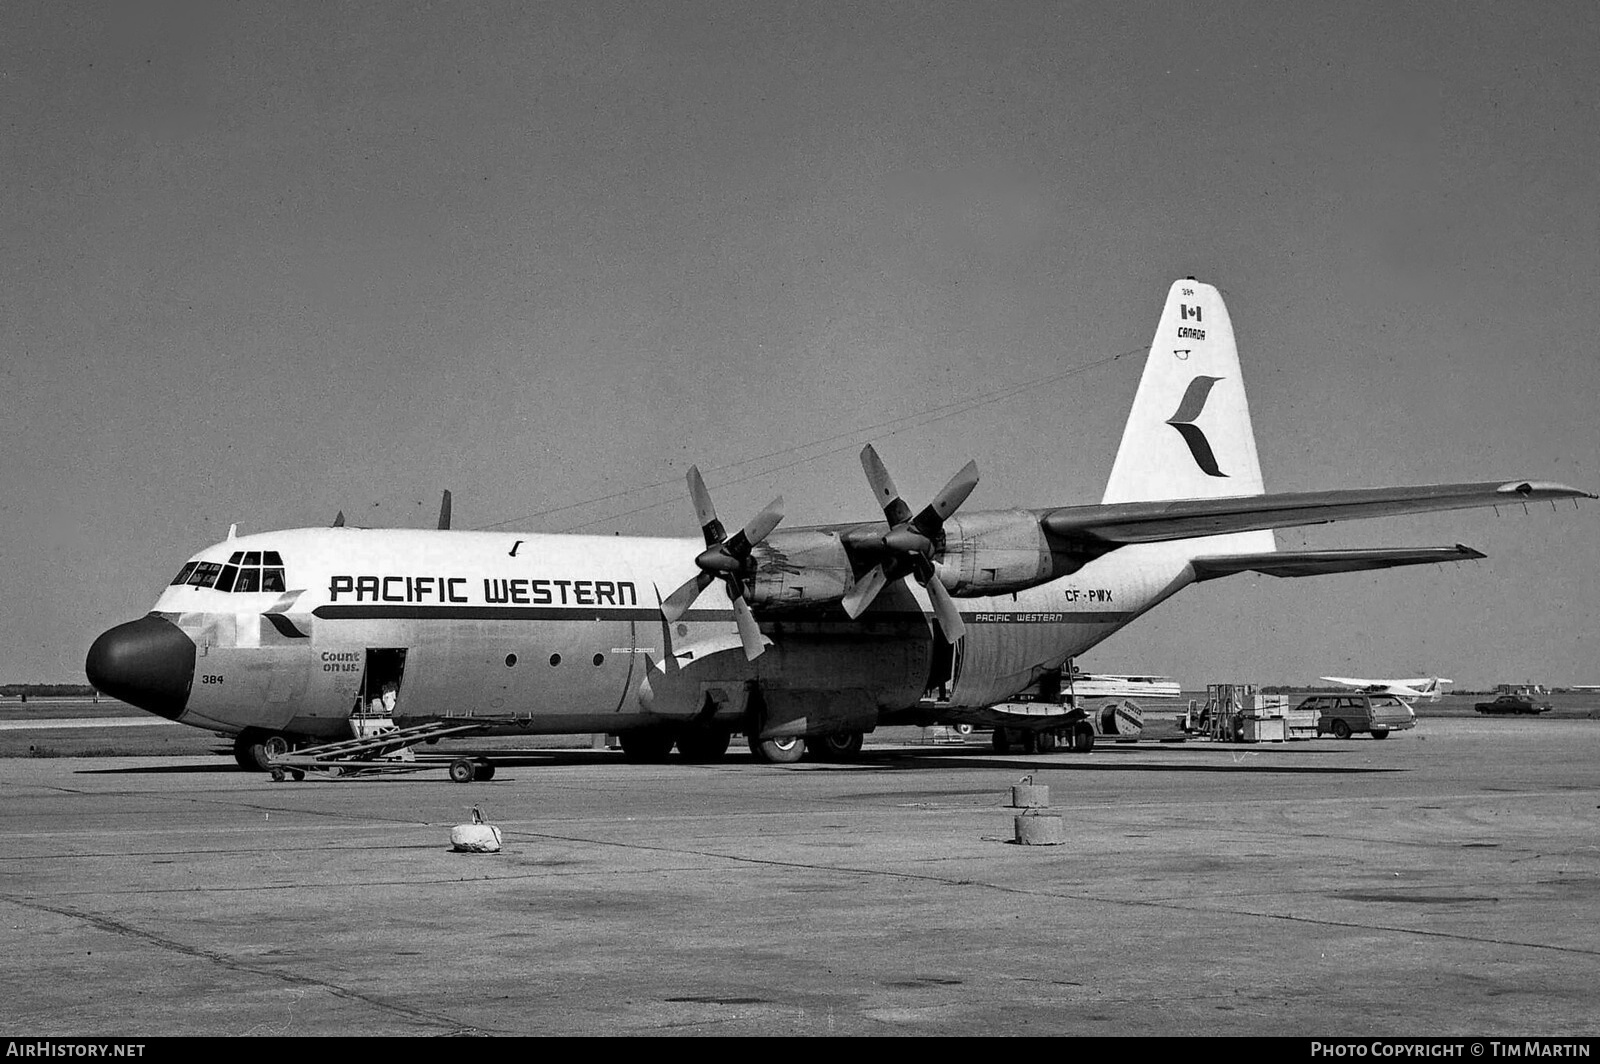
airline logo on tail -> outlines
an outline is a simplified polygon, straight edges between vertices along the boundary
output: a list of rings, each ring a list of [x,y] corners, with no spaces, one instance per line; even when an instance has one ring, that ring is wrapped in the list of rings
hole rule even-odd
[[[1209,476],[1226,478],[1227,474],[1220,471],[1212,447],[1204,432],[1195,423],[1204,409],[1212,388],[1221,378],[1201,375],[1194,378],[1190,383],[1177,411],[1166,423],[1178,431],[1187,444],[1197,465]],[[1197,308],[1195,315],[1198,320],[1199,314]]]

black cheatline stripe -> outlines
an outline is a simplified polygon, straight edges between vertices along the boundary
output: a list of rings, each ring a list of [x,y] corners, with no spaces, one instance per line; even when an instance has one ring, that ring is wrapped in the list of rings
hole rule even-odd
[[[604,609],[542,606],[524,607],[451,605],[427,606],[400,604],[371,604],[367,605],[321,605],[310,612],[317,618],[359,620],[492,620],[622,622],[658,621],[661,613],[655,608],[636,607]],[[1130,615],[1124,611],[1102,612],[964,610],[963,619],[971,623],[1064,623],[1101,624],[1124,620]],[[853,622],[835,605],[825,611],[803,612],[788,610],[757,619],[773,623],[796,622],[833,622],[862,626],[877,620],[900,622],[928,615],[905,612],[868,614]],[[681,620],[696,622],[733,622],[733,611],[690,610]],[[279,615],[267,615],[276,621]]]

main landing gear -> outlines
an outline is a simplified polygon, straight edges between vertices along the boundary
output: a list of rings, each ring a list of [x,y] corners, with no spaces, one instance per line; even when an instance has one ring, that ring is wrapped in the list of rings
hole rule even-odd
[[[723,728],[691,726],[680,732],[677,737],[677,748],[683,758],[692,762],[709,763],[719,761],[724,757],[731,743],[731,733]]]
[[[858,731],[850,731],[813,737],[806,740],[806,745],[813,758],[824,761],[846,761],[855,759],[861,751],[864,743],[864,734]]]
[[[751,752],[759,760],[773,764],[791,764],[799,761],[805,752],[805,740],[795,737],[761,740],[752,734],[748,739],[748,745]]]
[[[692,725],[678,728],[664,726],[630,730],[620,733],[618,739],[627,760],[637,763],[662,763],[668,760],[675,745],[683,760],[696,763],[714,763],[723,759],[730,747],[731,733],[723,728]],[[748,737],[748,747],[757,760],[771,764],[792,764],[809,755],[812,760],[837,762],[852,760],[861,753],[865,737],[859,730],[806,738],[788,737],[762,740],[753,736]]]
[[[618,736],[619,743],[627,760],[638,763],[663,763],[671,753],[676,737],[670,729],[653,727],[620,732]]]
[[[753,736],[749,737],[749,748],[758,760],[773,764],[793,764],[807,755],[815,761],[841,762],[854,760],[860,755],[864,742],[864,734],[859,731],[847,731],[809,737],[803,740],[795,737],[760,740]]]

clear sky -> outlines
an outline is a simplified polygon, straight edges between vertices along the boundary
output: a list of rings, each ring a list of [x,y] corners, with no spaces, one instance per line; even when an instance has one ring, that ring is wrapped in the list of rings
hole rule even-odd
[[[983,474],[968,509],[1098,501],[1168,283],[1191,274],[1222,288],[1235,323],[1269,491],[1533,477],[1599,491],[1600,4],[1260,4],[1006,3],[81,4],[17,0],[0,7],[0,385],[0,682],[83,682],[83,655],[100,630],[143,614],[186,557],[228,531],[327,524],[342,509],[353,524],[429,526],[448,487],[457,526],[695,535],[682,475],[697,462],[730,526],[783,493],[790,526],[875,516],[856,452],[870,440],[918,506],[971,457]],[[1241,576],[1191,589],[1090,653],[1085,668],[1170,674],[1189,684],[1443,673],[1463,684],[1600,682],[1600,503],[1351,522],[1279,532],[1283,548],[1469,544],[1490,556],[1470,565],[1296,580]]]

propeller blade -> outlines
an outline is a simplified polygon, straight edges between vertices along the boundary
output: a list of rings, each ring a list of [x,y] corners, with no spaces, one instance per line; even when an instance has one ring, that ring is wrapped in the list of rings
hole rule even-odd
[[[888,581],[883,566],[879,564],[854,583],[842,598],[842,604],[845,611],[851,619],[856,619],[868,608]]]
[[[744,561],[748,558],[754,546],[762,541],[783,518],[783,501],[781,495],[771,503],[744,528],[737,532],[719,547],[710,548],[700,556],[700,560],[710,560],[710,556],[718,551],[738,564],[737,568],[742,570]],[[726,567],[718,567],[722,571],[726,571]]]
[[[954,645],[965,633],[965,627],[954,601],[936,575],[926,583],[937,622],[946,640]]]
[[[331,527],[343,527],[345,524],[345,516],[342,510],[339,510],[333,522]]]
[[[678,620],[711,582],[720,578],[726,587],[747,659],[754,661],[764,650],[758,623],[744,597],[743,578],[755,571],[750,556],[755,546],[763,541],[782,520],[784,504],[780,495],[730,538],[717,516],[709,492],[697,467],[692,466],[687,473],[688,488],[707,547],[694,560],[700,572],[670,595],[661,604],[662,613],[669,623]]]
[[[747,660],[753,661],[765,651],[759,626],[742,595],[732,600],[735,618]]]
[[[707,546],[723,543],[726,538],[726,532],[718,518],[702,477],[697,467],[691,466],[687,475],[688,486],[698,521],[702,529]]]
[[[784,515],[784,497],[778,496],[767,507],[748,522],[742,531],[745,538],[752,545],[762,542],[782,520]]]
[[[961,506],[977,485],[979,477],[975,461],[969,461],[944,488],[914,522],[919,529],[925,532],[936,531],[951,514]],[[936,522],[931,529],[925,523],[925,519],[932,516]]]
[[[869,443],[861,453],[862,466],[889,523],[888,531],[878,536],[864,535],[854,541],[857,561],[888,554],[890,559],[882,562],[844,596],[843,605],[853,619],[869,605],[884,583],[912,573],[929,591],[942,628],[953,629],[952,642],[965,630],[947,589],[937,582],[934,559],[945,521],[965,502],[980,481],[975,461],[969,461],[914,519],[875,450]]]
[[[696,574],[668,596],[661,604],[661,612],[669,623],[677,621],[691,607],[698,597],[716,578],[710,573],[703,571]]]
[[[452,498],[450,490],[446,489],[443,494],[437,525],[438,530],[448,530],[451,526]]]
[[[859,456],[869,484],[873,489],[878,503],[891,527],[904,523],[912,517],[909,506],[904,503],[887,470],[873,447],[868,443]]]

